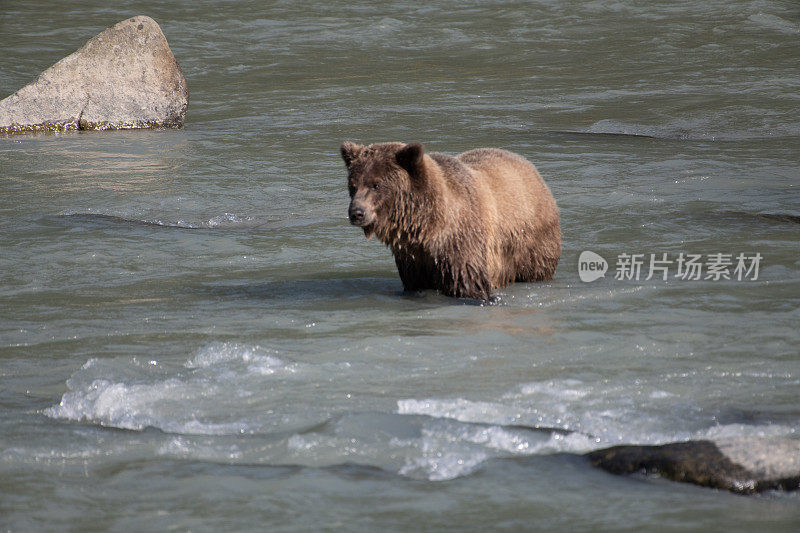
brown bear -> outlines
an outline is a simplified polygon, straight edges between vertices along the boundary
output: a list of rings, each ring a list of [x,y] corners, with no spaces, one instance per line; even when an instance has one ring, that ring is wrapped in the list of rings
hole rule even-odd
[[[349,222],[362,228],[368,239],[374,234],[392,250],[405,291],[434,289],[450,296],[488,300],[493,289],[505,286],[514,281],[539,281],[552,279],[561,251],[561,237],[558,208],[550,191],[533,165],[523,157],[504,150],[488,148],[472,150],[455,156],[425,151],[421,144],[385,143],[364,146],[345,141],[341,146],[341,154],[348,171],[348,185],[351,202],[349,208]]]

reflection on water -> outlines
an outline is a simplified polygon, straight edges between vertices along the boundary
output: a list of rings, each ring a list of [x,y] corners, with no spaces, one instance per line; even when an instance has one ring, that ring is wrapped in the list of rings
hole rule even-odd
[[[37,195],[55,189],[61,192],[74,193],[97,189],[121,193],[170,194],[174,189],[164,187],[182,174],[187,163],[187,150],[189,146],[183,134],[175,131],[170,139],[170,132],[153,132],[160,140],[144,138],[145,132],[122,132],[97,138],[82,133],[47,136],[24,135],[14,141],[13,149],[5,152],[7,168],[25,170],[25,174],[13,174],[5,176]]]

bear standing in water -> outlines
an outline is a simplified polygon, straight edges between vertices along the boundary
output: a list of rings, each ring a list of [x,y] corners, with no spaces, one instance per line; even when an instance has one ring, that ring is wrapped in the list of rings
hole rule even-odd
[[[350,197],[349,218],[351,224],[361,227],[368,239],[374,234],[392,250],[404,289],[410,291],[434,289],[450,296],[488,300],[494,288],[503,287],[514,281],[539,281],[552,279],[561,251],[561,238],[558,209],[555,200],[534,166],[521,156],[499,149],[476,149],[454,156],[433,152],[427,154],[421,144],[385,143],[366,146],[345,142],[341,146],[341,154],[348,171],[348,185]]]

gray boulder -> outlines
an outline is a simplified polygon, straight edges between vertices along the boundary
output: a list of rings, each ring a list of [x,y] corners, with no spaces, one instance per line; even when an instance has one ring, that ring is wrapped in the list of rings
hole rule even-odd
[[[158,24],[151,17],[137,16],[121,22],[105,30],[87,42],[82,48],[58,62],[39,75],[36,80],[0,102],[0,134],[46,131],[124,129],[163,127],[179,128],[183,126],[188,103],[188,90],[185,78]]]
[[[587,453],[588,460],[594,465],[616,474],[630,474],[637,473],[654,474],[675,481],[679,481],[746,494],[774,490],[800,490],[800,440],[773,438],[738,438],[715,442],[704,440],[673,443],[657,446],[623,445]]]

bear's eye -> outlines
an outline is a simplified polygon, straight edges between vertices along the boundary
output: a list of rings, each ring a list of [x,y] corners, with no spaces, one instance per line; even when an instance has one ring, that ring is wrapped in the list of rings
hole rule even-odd
[[[376,191],[379,189],[379,182],[377,182],[373,184],[372,187],[373,190]]]

